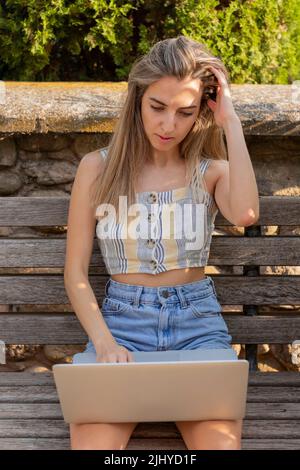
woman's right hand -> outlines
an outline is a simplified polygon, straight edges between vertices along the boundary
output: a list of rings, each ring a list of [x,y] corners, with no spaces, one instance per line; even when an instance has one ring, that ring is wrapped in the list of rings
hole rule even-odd
[[[96,363],[129,362],[135,362],[133,356],[129,350],[123,346],[119,345],[114,339],[104,339],[97,345],[96,352]]]

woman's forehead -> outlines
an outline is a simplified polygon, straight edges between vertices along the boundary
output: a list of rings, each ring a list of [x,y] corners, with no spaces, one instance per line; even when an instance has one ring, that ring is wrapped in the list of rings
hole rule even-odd
[[[158,99],[162,98],[171,100],[173,98],[184,99],[195,98],[202,94],[202,83],[199,78],[195,79],[187,78],[179,81],[176,77],[168,77],[170,76],[159,79],[148,87],[145,94],[149,97],[151,96]]]
[[[148,89],[151,88],[153,89],[158,88],[176,88],[180,89],[185,88],[189,88],[197,90],[200,86],[202,82],[200,78],[184,77],[186,78],[180,79],[174,76],[165,76],[157,80],[150,85],[149,85]]]

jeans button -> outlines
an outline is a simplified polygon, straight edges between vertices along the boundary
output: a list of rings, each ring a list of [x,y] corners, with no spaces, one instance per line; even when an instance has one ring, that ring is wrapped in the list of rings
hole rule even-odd
[[[168,298],[169,296],[169,292],[167,290],[163,290],[162,293],[161,293],[164,298]]]

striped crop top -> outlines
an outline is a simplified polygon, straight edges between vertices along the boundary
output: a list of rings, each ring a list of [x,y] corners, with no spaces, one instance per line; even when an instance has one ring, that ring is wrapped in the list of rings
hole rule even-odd
[[[115,217],[104,217],[105,211],[98,206],[96,213],[97,222],[96,229],[96,235],[106,269],[109,274],[128,273],[143,273],[156,274],[173,269],[205,266],[208,259],[215,218],[218,212],[218,208],[212,195],[203,190],[203,201],[196,204],[193,200],[190,186],[171,190],[161,191],[150,191],[136,193],[136,203],[129,209],[126,205],[127,217],[120,224]],[[203,176],[212,159],[202,158],[200,164],[200,170]],[[135,219],[129,223],[127,218],[134,215]],[[106,149],[102,149],[102,154],[106,155]]]

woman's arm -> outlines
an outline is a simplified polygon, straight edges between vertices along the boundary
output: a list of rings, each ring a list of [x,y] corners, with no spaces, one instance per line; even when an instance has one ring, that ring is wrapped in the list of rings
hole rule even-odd
[[[225,122],[223,126],[226,138],[227,144],[229,164],[229,202],[232,214],[235,219],[241,220],[242,226],[252,225],[259,219],[259,195],[255,175],[245,141],[241,122],[238,117],[233,117]]]
[[[83,328],[91,339],[96,349],[101,347],[104,340],[114,341],[114,339],[104,320],[93,291],[89,282],[88,277],[81,272],[77,271],[65,277],[65,287],[68,297],[77,316]]]
[[[259,195],[254,172],[245,141],[241,122],[234,108],[228,83],[223,71],[211,66],[210,68],[217,78],[218,82],[216,101],[209,99],[207,103],[209,107],[213,112],[216,125],[223,128],[226,137],[229,165],[223,165],[221,175],[218,179],[216,186],[217,200],[222,203],[223,214],[237,225],[245,226],[252,225],[259,219]]]
[[[67,238],[66,256],[64,272],[64,282],[66,291],[75,313],[84,329],[94,344],[96,349],[104,340],[115,341],[103,318],[88,278],[89,265],[93,248],[96,220],[89,199],[89,188],[96,175],[101,171],[101,159],[98,152],[91,152],[83,157],[78,167],[72,189],[69,207],[68,219]]]
[[[224,217],[234,225],[239,226],[249,226],[255,224],[259,217],[259,202],[258,191],[254,172],[244,139],[241,123],[234,120],[225,124],[224,129],[226,135],[229,159],[229,161],[221,160],[217,161],[219,174],[215,188],[215,199],[218,207]]]

